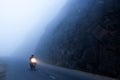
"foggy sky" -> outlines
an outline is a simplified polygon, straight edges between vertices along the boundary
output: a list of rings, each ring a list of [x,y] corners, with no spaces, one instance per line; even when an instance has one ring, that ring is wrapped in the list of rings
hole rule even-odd
[[[45,30],[47,27],[46,25],[52,21],[52,20],[56,18],[56,17],[60,12],[63,7],[67,4],[67,0],[34,0],[1,0],[0,3],[0,55],[3,56],[11,55],[21,46],[26,46],[28,45],[28,48],[30,48],[29,46],[32,44],[31,48],[35,47],[35,46],[39,40],[40,36],[45,32]],[[25,42],[30,42],[26,44],[25,43]],[[51,26],[47,26],[49,27]],[[31,44],[29,45],[27,44]]]

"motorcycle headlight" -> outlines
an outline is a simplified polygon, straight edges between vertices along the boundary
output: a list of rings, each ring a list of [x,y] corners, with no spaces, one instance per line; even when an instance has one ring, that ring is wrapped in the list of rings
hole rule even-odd
[[[32,63],[36,63],[37,62],[36,58],[32,58],[31,61]]]

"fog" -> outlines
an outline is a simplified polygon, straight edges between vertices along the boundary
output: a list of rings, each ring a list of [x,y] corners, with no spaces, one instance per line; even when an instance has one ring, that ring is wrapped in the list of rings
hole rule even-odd
[[[27,54],[33,54],[37,44],[39,42],[42,35],[48,27],[52,27],[47,25],[53,20],[56,20],[59,13],[59,17],[64,15],[60,15],[60,13],[64,13],[64,8],[67,5],[68,1],[69,0],[0,0],[0,57],[3,56],[12,56],[16,54],[17,55],[18,55],[22,54],[17,51],[23,52]],[[62,10],[63,12],[61,12]],[[17,52],[19,53],[16,53]]]

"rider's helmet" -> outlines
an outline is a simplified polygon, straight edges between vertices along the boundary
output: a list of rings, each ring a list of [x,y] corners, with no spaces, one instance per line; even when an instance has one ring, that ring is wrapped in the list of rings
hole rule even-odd
[[[34,57],[34,55],[31,55],[31,57]]]

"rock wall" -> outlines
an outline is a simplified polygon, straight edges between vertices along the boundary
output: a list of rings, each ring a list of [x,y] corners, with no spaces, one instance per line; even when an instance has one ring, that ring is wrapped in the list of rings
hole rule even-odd
[[[119,19],[120,20],[119,16],[120,12],[120,5],[119,7],[120,1],[118,0],[90,0],[93,2],[89,2],[87,7],[83,8],[85,9],[81,11],[80,0],[78,0],[72,4],[71,10],[65,18],[57,25],[55,29],[51,31],[52,32],[46,35],[45,33],[46,38],[43,38],[43,42],[38,45],[37,52],[36,52],[45,62],[56,65],[74,69],[95,73],[108,76],[115,77],[119,77],[120,75],[120,27]]]

